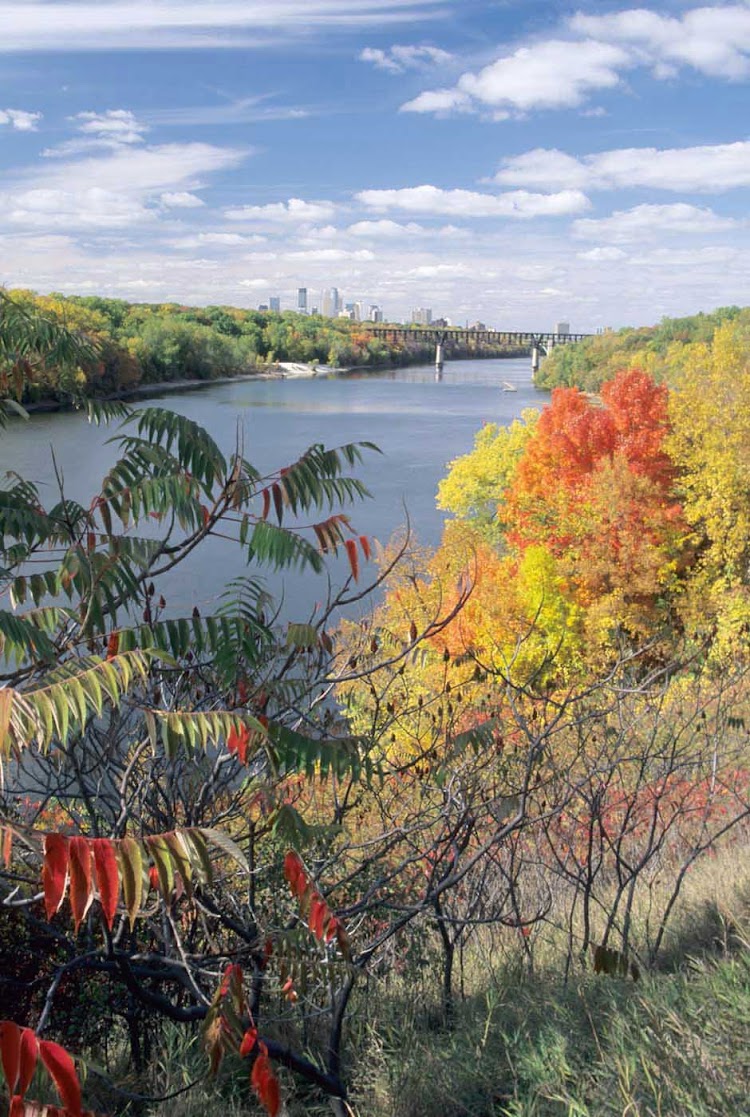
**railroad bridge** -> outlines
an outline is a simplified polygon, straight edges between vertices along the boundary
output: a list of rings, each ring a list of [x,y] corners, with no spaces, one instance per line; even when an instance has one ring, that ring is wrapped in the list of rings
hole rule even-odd
[[[488,329],[463,329],[455,327],[421,326],[412,327],[384,324],[362,323],[361,328],[374,335],[385,337],[393,341],[417,340],[434,342],[436,347],[436,370],[441,371],[445,360],[446,348],[453,342],[469,342],[529,348],[533,372],[538,371],[541,354],[547,355],[552,347],[579,341],[591,335],[584,333],[566,333],[492,330]]]

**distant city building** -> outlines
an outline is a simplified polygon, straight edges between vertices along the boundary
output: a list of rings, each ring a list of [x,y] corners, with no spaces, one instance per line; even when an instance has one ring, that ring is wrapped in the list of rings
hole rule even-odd
[[[472,324],[469,328],[474,330],[483,331],[487,330],[486,324],[480,321],[476,321],[476,322]]]
[[[258,311],[261,312],[268,312],[269,308],[268,304],[260,304],[258,307]]]
[[[422,324],[431,324],[436,326],[440,328],[448,328],[452,326],[451,320],[445,317],[441,317]]]
[[[430,325],[432,322],[432,312],[431,308],[420,307],[414,309],[412,312],[412,323],[418,325]]]
[[[570,335],[570,323],[566,321],[561,321],[556,323],[554,330],[554,333],[558,335]]]
[[[376,304],[373,304],[369,306],[367,319],[371,322],[378,323],[383,321],[383,312],[380,306]]]
[[[281,308],[280,304],[281,302],[280,297],[276,296],[272,296],[269,300],[269,306],[270,310],[275,312],[279,312]]]
[[[299,313],[306,314],[307,312],[307,300],[308,292],[306,287],[302,287],[298,289],[297,298],[297,309]]]
[[[311,315],[317,316],[319,314],[319,310],[318,306],[313,306],[311,309]]]
[[[341,309],[342,305],[339,290],[333,287],[323,292],[322,305],[322,315],[328,317],[336,317]]]
[[[337,313],[337,318],[341,319],[354,320],[355,316],[355,313],[353,309],[351,310],[344,308]]]

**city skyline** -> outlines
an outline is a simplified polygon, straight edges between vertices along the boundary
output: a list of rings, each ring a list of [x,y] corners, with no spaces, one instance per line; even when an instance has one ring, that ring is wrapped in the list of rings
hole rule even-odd
[[[284,0],[227,0],[219,6],[160,0],[147,7],[106,0],[0,0],[0,283],[62,293],[98,294],[140,301],[254,306],[272,296],[291,304],[304,281],[319,303],[334,283],[348,298],[379,303],[392,320],[407,320],[420,305],[460,322],[477,318],[510,329],[542,328],[562,316],[581,330],[647,322],[731,303],[750,304],[750,229],[745,200],[750,178],[750,150],[743,113],[750,70],[750,2],[692,3],[670,0],[642,7],[613,0],[581,0],[573,9],[555,0]]]

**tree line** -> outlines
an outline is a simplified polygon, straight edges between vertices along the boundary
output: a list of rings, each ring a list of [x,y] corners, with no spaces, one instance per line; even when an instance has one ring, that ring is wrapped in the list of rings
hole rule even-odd
[[[73,366],[62,366],[54,361],[40,362],[24,379],[24,402],[32,403],[47,399],[68,401],[76,394],[90,397],[125,396],[143,385],[192,379],[207,380],[268,371],[279,362],[299,362],[335,367],[382,368],[434,360],[434,343],[414,338],[373,336],[359,322],[291,312],[264,312],[227,306],[194,307],[175,304],[144,304],[93,296],[39,295],[23,289],[6,292],[17,306],[90,340],[96,348]],[[484,346],[480,355],[506,355],[506,348]],[[456,348],[454,355],[475,355],[474,350]]]

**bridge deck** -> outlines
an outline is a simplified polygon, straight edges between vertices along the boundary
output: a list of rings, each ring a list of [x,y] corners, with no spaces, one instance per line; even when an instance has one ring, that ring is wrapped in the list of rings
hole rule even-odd
[[[558,334],[551,332],[545,332],[464,329],[456,327],[412,327],[375,323],[360,323],[360,327],[375,335],[392,337],[400,339],[427,340],[443,344],[448,341],[471,340],[504,344],[535,345],[551,345],[564,344],[581,340],[592,335],[585,333],[574,333]]]

